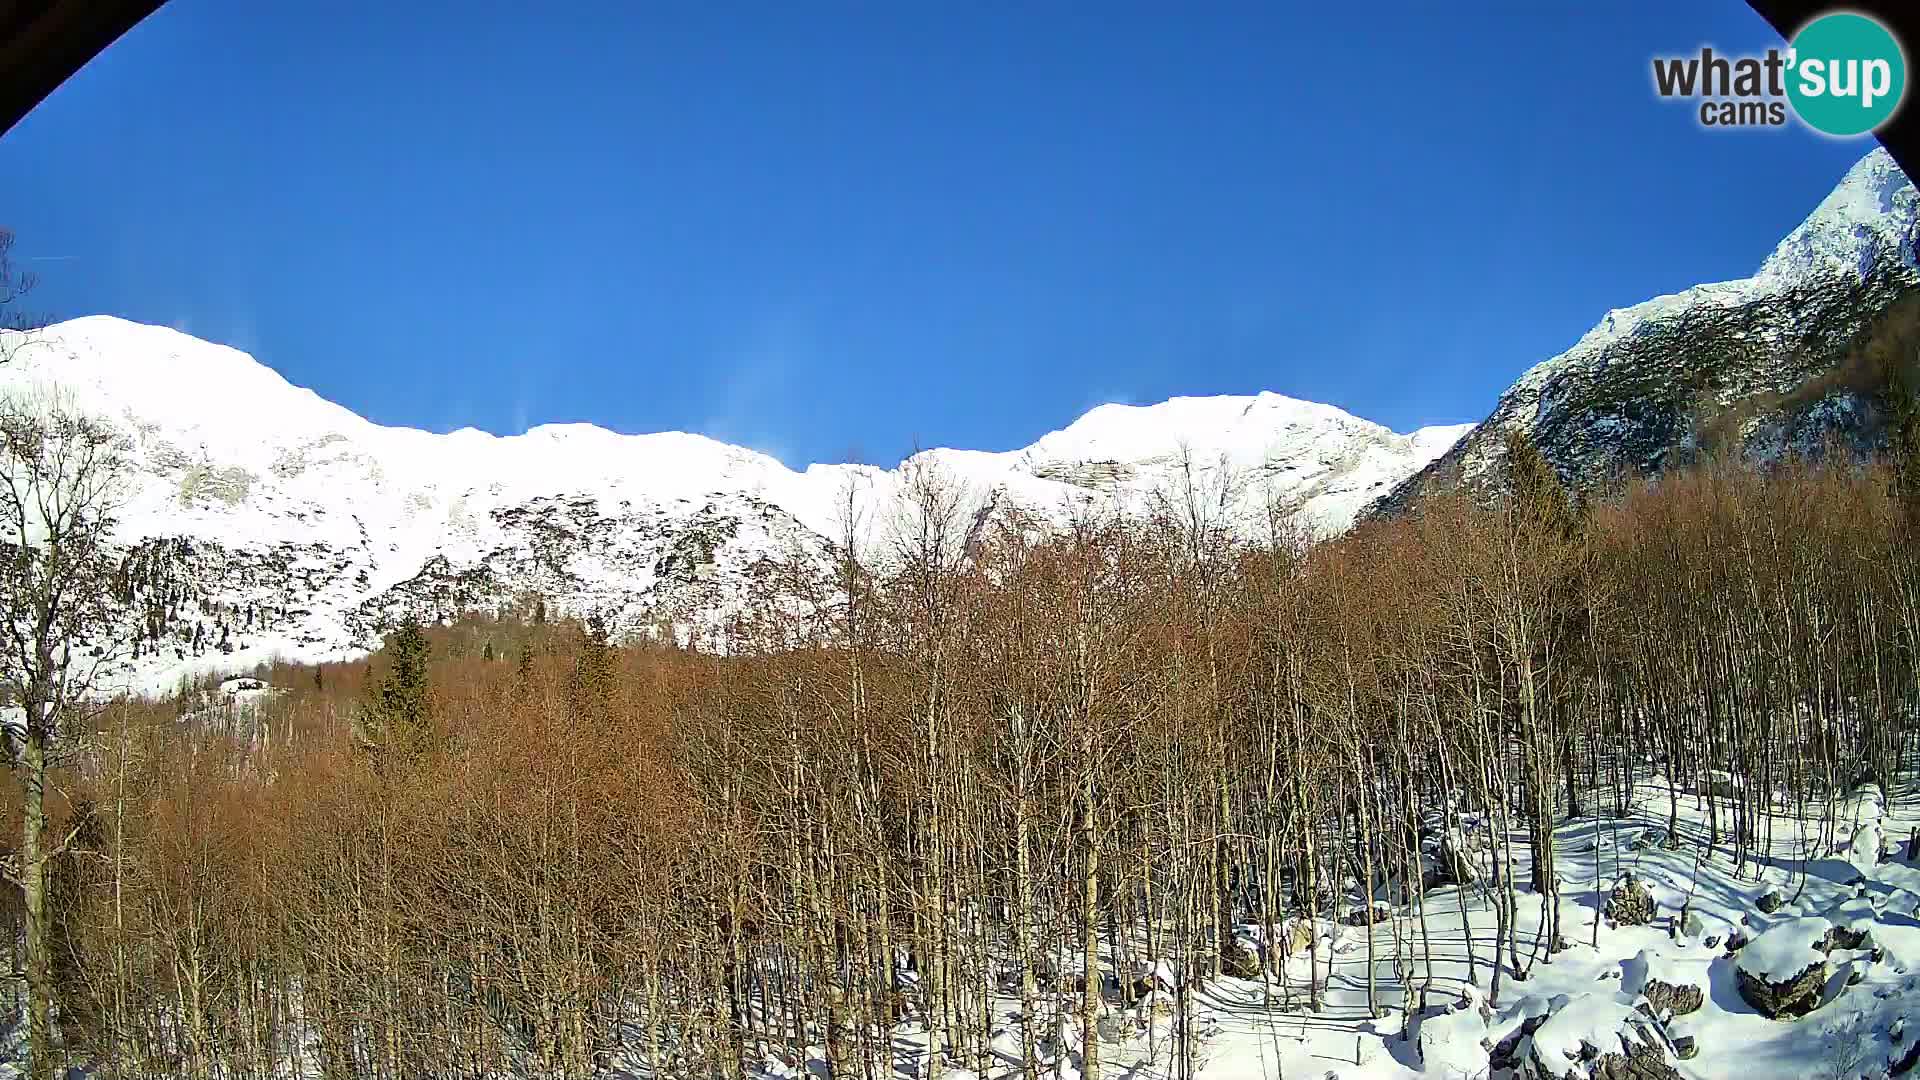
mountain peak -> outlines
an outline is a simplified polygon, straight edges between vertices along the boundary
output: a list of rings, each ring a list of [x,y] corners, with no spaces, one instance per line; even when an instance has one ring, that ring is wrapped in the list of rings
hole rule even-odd
[[[1758,269],[1756,280],[1784,282],[1837,273],[1863,277],[1876,262],[1890,256],[1910,267],[1916,266],[1916,218],[1920,216],[1920,203],[1913,184],[1884,148],[1876,148],[1860,159],[1796,229],[1781,241]]]
[[[1504,432],[1525,431],[1568,481],[1582,487],[1600,484],[1626,471],[1651,475],[1711,448],[1735,449],[1758,458],[1818,448],[1834,435],[1861,447],[1876,438],[1871,392],[1832,378],[1853,343],[1894,303],[1920,289],[1915,239],[1920,236],[1920,199],[1914,185],[1884,150],[1868,152],[1779,244],[1751,278],[1701,285],[1608,312],[1567,351],[1532,366],[1504,393],[1487,420],[1376,506],[1379,513],[1404,509],[1432,486],[1496,492],[1504,481]]]
[[[191,443],[209,437],[230,447],[280,441],[288,437],[337,430],[357,431],[372,426],[351,412],[289,382],[282,374],[240,349],[200,339],[173,327],[142,323],[110,315],[88,315],[22,334],[5,332],[18,347],[7,366],[7,385],[56,385],[86,411],[120,419],[137,413],[141,422],[188,436]]]
[[[1018,453],[1030,459],[1135,460],[1169,456],[1184,446],[1203,462],[1223,455],[1248,463],[1256,462],[1277,443],[1307,433],[1338,430],[1387,440],[1407,437],[1330,405],[1307,401],[1268,391],[1252,395],[1176,396],[1153,404],[1106,403],[1088,410],[1068,426],[1044,436]]]

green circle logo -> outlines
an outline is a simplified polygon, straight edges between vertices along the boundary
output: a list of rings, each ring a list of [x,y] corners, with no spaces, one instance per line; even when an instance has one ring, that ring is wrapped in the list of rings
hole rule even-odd
[[[1792,38],[1787,94],[1798,116],[1811,127],[1830,136],[1854,136],[1872,131],[1886,122],[1899,106],[1905,91],[1905,59],[1899,43],[1880,22],[1860,14],[1844,12],[1825,15],[1808,23]]]

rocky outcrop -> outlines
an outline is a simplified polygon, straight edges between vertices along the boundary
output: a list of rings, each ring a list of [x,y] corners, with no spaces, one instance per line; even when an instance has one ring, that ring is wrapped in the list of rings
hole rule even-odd
[[[1622,964],[1622,992],[1642,998],[1649,1013],[1662,1024],[1697,1010],[1705,1003],[1706,968],[1701,965],[1664,958],[1646,949]]]
[[[1618,881],[1610,893],[1605,909],[1606,918],[1619,925],[1645,925],[1652,921],[1657,908],[1650,889],[1629,872]]]
[[[1737,972],[1740,996],[1762,1014],[1772,1019],[1792,1019],[1806,1014],[1818,1006],[1821,993],[1827,979],[1827,965],[1823,959],[1811,963],[1799,972],[1775,981],[1741,970]]]
[[[1659,979],[1649,979],[1642,991],[1656,1015],[1664,1018],[1689,1014],[1699,1009],[1704,1003],[1704,989],[1698,985],[1669,983]]]

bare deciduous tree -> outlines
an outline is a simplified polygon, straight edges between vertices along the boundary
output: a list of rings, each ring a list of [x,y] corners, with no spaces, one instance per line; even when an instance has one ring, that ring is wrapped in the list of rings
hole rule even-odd
[[[83,734],[97,679],[113,650],[109,639],[115,613],[111,600],[116,564],[109,539],[124,469],[120,435],[55,394],[46,392],[0,398],[0,583],[0,634],[4,634],[3,671],[18,693],[20,714],[4,727],[4,752],[22,787],[24,808],[21,841],[6,871],[22,890],[25,911],[28,997],[33,1075],[46,1076],[52,1072],[51,987],[47,865],[64,852],[69,838],[49,842],[46,784],[64,738]]]
[[[18,267],[13,260],[12,251],[16,237],[11,230],[0,227],[0,364],[4,364],[22,348],[34,340],[33,332],[46,324],[44,319],[18,308],[18,302],[38,285],[37,275]]]

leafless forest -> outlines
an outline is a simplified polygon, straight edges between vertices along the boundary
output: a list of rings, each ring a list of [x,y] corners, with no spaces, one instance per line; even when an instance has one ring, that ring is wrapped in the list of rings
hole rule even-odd
[[[1520,893],[1558,889],[1551,825],[1649,784],[1672,805],[1707,794],[1716,842],[1743,859],[1785,849],[1775,818],[1795,806],[1813,816],[1861,777],[1890,778],[1912,738],[1920,621],[1920,548],[1896,469],[1854,464],[1708,465],[1574,506],[1522,444],[1516,495],[1497,507],[1451,499],[1308,549],[1277,527],[1264,543],[1230,539],[1215,486],[1196,477],[1147,520],[1083,515],[1064,530],[1005,516],[981,532],[937,475],[919,477],[884,550],[849,552],[841,584],[851,603],[822,598],[814,614],[740,622],[729,656],[614,644],[576,622],[525,617],[406,632],[369,663],[265,672],[284,692],[248,709],[124,702],[89,713],[48,782],[54,1017],[70,1050],[130,1075],[481,1076],[534,1065],[584,1077],[619,1052],[669,1075],[741,1076],[744,1062],[824,1046],[837,1076],[889,1076],[890,1031],[903,1017],[928,1021],[943,1051],[929,1067],[984,1070],[991,1000],[1021,1000],[1028,1060],[1050,1032],[1098,1025],[1104,982],[1163,964],[1178,985],[1220,970],[1267,981],[1274,1008],[1315,1009],[1321,978],[1289,982],[1233,931],[1301,914],[1367,919],[1369,881],[1410,897],[1452,873],[1448,817],[1475,813],[1511,842],[1491,854],[1501,947],[1476,959],[1479,979],[1497,996],[1587,927],[1520,934],[1507,917]],[[1394,905],[1380,911],[1417,958],[1423,920]],[[1099,1077],[1098,1039],[1087,1039],[1086,1077]]]

